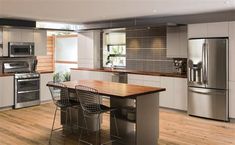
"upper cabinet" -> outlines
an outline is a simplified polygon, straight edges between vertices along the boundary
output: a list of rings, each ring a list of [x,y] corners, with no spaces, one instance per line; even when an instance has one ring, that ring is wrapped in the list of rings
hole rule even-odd
[[[8,29],[8,41],[11,42],[34,42],[34,30],[30,29]]]
[[[188,27],[188,38],[196,38],[213,37],[228,37],[229,33],[229,23],[227,22],[218,22],[214,23],[207,23],[193,24],[189,24]]]
[[[187,40],[187,26],[179,26],[175,27],[168,27],[167,30],[167,57],[172,58],[187,58],[187,45],[188,47]]]
[[[0,56],[8,56],[8,43],[11,42],[34,42],[35,44],[35,54],[36,56],[40,56],[47,55],[47,32],[46,30],[42,30],[24,29],[17,29],[3,28],[2,33],[2,37],[0,34],[0,38],[2,38],[2,46],[3,47],[2,52],[0,50]]]
[[[3,54],[3,30],[4,29],[0,28],[0,56],[4,55]]]
[[[47,31],[45,30],[36,30],[34,31],[34,35],[35,51],[35,55],[38,56],[42,56],[47,55]]]

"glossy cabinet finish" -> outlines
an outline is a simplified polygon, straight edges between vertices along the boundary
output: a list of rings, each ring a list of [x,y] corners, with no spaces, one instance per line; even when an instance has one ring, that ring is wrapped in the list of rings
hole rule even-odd
[[[34,31],[34,35],[35,51],[35,55],[38,56],[43,56],[47,55],[47,31],[45,30],[36,30]]]
[[[128,84],[141,85],[145,86],[158,87],[166,88],[166,91],[160,93],[160,100],[159,102],[161,107],[165,107],[175,109],[187,111],[187,80],[186,78],[166,77],[158,76],[144,75],[132,74],[128,74]],[[71,80],[95,80],[112,81],[112,73],[108,72],[84,71],[86,70],[71,70]]]
[[[3,28],[0,28],[0,56],[3,56]]]
[[[229,114],[230,118],[235,118],[235,21],[231,22],[229,22]]]
[[[47,55],[47,34],[46,30],[42,30],[24,29],[17,29],[3,28],[3,52],[2,56],[8,56],[8,43],[11,42],[34,42],[35,44],[35,54],[36,56],[40,56]]]
[[[77,70],[71,70],[71,80],[100,80],[107,81],[111,82],[112,80],[112,73],[104,72],[89,71]]]
[[[34,31],[31,29],[8,29],[8,41],[11,42],[34,42]]]
[[[228,37],[228,24],[230,23],[226,22],[218,22],[214,23],[205,23],[193,24],[189,24],[188,27],[188,38],[197,38],[214,37]]]
[[[187,33],[187,26],[182,26],[178,27],[168,27],[167,30],[167,57],[172,58],[187,58],[187,48],[188,44]]]
[[[3,29],[3,56],[8,56],[8,41],[9,43],[8,34],[8,29],[4,28]]]
[[[51,100],[52,98],[51,99],[51,94],[48,87],[46,85],[49,81],[53,81],[53,73],[42,73],[44,74],[40,74],[40,97],[41,101],[40,99],[41,102]]]
[[[131,84],[141,85],[148,86],[159,87],[166,88],[166,91],[160,93],[159,103],[160,107],[163,107],[187,111],[187,79],[185,78],[165,77],[159,76],[139,75],[132,74],[128,74],[128,83]]]
[[[78,34],[78,67],[82,67],[93,68],[100,67],[100,58],[99,60],[100,54],[100,35],[99,31],[89,31],[85,32],[82,32]]]
[[[3,76],[5,77],[0,77],[0,108],[5,107],[9,107],[13,106],[14,102],[14,76]]]

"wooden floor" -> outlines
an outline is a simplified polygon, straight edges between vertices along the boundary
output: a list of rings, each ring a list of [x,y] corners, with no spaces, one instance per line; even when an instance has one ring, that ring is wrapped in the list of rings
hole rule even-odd
[[[227,123],[215,121],[192,117],[188,116],[184,113],[166,110],[167,109],[160,109],[160,134],[159,145],[235,145],[235,123]],[[49,137],[53,114],[54,112],[54,108],[53,104],[49,103],[44,105],[24,109],[14,110],[0,111],[0,145],[47,145]],[[61,131],[59,131],[54,133],[52,143],[56,145],[64,145],[62,144],[71,145],[77,145],[77,136],[73,136],[65,138],[61,135]],[[107,122],[104,122],[104,126],[108,127]],[[59,126],[59,120],[56,125]]]

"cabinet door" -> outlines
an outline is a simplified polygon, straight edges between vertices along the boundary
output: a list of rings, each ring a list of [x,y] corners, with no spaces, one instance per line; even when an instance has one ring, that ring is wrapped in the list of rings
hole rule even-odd
[[[8,44],[9,40],[8,33],[9,35],[8,30],[9,29],[3,28],[3,29],[3,56],[8,56]]]
[[[78,66],[81,67],[93,68],[94,67],[93,58],[94,60],[93,39],[93,33],[91,32],[86,32],[82,33],[79,33],[78,36]]]
[[[214,23],[208,23],[207,30],[207,36],[210,37],[228,37],[228,28],[229,30],[228,26],[228,22],[218,22]]]
[[[160,101],[159,99],[160,103],[159,101],[161,107],[174,108],[174,98],[175,94],[174,89],[174,78],[168,77],[161,77],[161,86],[162,88],[166,88],[166,91],[160,93]]]
[[[167,57],[172,58],[178,56],[179,56],[180,52],[180,41],[179,28],[177,27],[168,27],[167,30]]]
[[[21,31],[23,30],[19,29],[8,29],[8,41],[11,42],[22,42],[21,37]]]
[[[71,70],[71,80],[79,80],[88,79],[89,78],[88,71],[76,70]]]
[[[141,85],[142,85],[144,84],[144,80],[143,79],[144,75],[138,75],[132,74],[128,74],[128,84]]]
[[[229,86],[229,116],[230,118],[234,118],[235,120],[235,82],[230,81]]]
[[[104,81],[112,82],[112,73],[106,72],[101,72],[101,79]]]
[[[4,29],[0,28],[0,57],[3,56],[3,30]]]
[[[198,24],[189,24],[188,27],[188,38],[202,38],[207,37],[207,24],[205,23],[202,23]]]
[[[129,79],[128,77],[128,84],[139,85],[143,85],[144,83],[144,81],[143,80]]]
[[[229,25],[229,80],[234,81],[235,81],[235,20],[234,22],[230,22]]]
[[[183,110],[186,111],[187,109],[187,79],[185,78],[175,78],[174,83],[174,108],[179,110]]]
[[[180,52],[179,50],[180,54],[179,57],[183,58],[187,58],[188,43],[187,32],[187,26],[183,26],[179,27],[179,44]]]
[[[13,76],[8,76],[10,77],[0,77],[0,107],[6,107],[13,106],[14,102],[14,84],[13,80],[14,82]]]
[[[46,85],[49,81],[53,81],[53,73],[48,73],[44,74],[41,74],[40,87],[40,100],[43,101],[47,101],[52,99],[51,96],[51,94],[48,87]]]
[[[21,34],[21,42],[34,42],[34,31],[29,29],[22,29],[20,30]]]
[[[156,87],[160,87],[161,83],[160,82],[152,81],[146,81],[146,79],[143,83],[144,86]],[[160,91],[160,93],[161,93],[161,92]]]
[[[43,56],[47,55],[47,31],[45,30],[35,30],[34,35],[35,51],[35,55],[38,56]]]

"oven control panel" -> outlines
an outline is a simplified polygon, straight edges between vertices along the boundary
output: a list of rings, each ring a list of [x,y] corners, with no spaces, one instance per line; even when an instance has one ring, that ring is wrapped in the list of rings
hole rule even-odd
[[[15,78],[18,79],[23,79],[32,78],[36,78],[40,77],[40,74],[38,73],[17,73],[19,74],[15,74]]]

